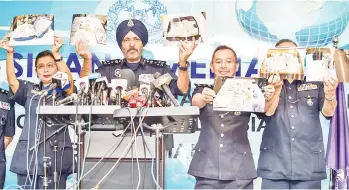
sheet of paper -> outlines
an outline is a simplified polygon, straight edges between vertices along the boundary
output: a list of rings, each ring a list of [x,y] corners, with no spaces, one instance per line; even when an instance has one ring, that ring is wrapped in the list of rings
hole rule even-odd
[[[163,30],[164,44],[166,46],[171,45],[178,44],[178,41],[192,41],[193,36],[197,43],[207,43],[208,39],[207,38],[207,27],[206,12],[194,14],[179,14],[165,15],[161,16]]]
[[[213,110],[218,111],[232,111],[253,112],[264,112],[265,104],[265,99],[263,93],[263,89],[266,84],[266,79],[258,78],[246,78],[240,77],[242,78],[230,78],[226,79],[224,83],[213,102]]]
[[[9,44],[12,46],[37,45],[52,45],[54,40],[54,16],[50,15],[42,14],[44,15],[36,14],[29,15],[23,15],[14,17],[10,28],[9,37],[10,37]]]
[[[70,43],[71,45],[75,45],[77,41],[88,41],[89,46],[90,45],[106,45],[106,36],[107,20],[107,16],[103,15],[99,15],[79,14],[74,14],[73,17],[71,31],[70,39]]]
[[[336,78],[336,70],[334,62],[334,48],[310,48],[307,50],[306,61],[306,81],[322,81],[327,77],[332,77]]]
[[[273,48],[266,50],[261,50],[258,59],[259,63],[258,65],[260,66],[259,71],[260,77],[264,78],[268,78],[271,74],[276,73],[280,74],[281,79],[286,79],[303,80],[305,75],[304,62],[305,50],[302,48]]]

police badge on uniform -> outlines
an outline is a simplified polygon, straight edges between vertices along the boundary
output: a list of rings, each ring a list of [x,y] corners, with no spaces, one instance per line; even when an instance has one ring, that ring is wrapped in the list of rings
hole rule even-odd
[[[307,104],[308,106],[312,106],[313,104],[313,102],[310,96],[308,96],[307,99]]]
[[[116,69],[114,73],[114,74],[117,78],[121,78],[121,69]]]
[[[0,101],[0,109],[9,110],[10,110],[10,104],[9,103]]]

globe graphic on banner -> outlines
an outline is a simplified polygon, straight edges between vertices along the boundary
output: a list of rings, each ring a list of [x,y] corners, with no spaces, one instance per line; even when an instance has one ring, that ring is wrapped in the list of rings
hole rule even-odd
[[[327,1],[323,0],[293,1],[259,1],[255,0],[251,1],[241,0],[236,0],[236,12],[237,18],[244,31],[248,33],[252,38],[271,43],[276,43],[278,40],[286,38],[294,40],[300,47],[321,47],[329,45],[332,41],[334,37],[339,37],[340,41],[340,36],[348,25],[349,17],[349,1]]]
[[[162,23],[160,17],[162,15],[166,15],[167,11],[166,7],[158,0],[117,0],[110,8],[108,14],[108,30],[107,37],[109,43],[116,43],[115,33],[118,25],[123,21],[132,18],[137,19],[143,22],[147,28],[149,35],[149,43],[162,43]]]

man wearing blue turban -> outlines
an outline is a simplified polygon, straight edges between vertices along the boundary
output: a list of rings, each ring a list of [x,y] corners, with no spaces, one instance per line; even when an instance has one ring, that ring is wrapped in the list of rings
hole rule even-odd
[[[110,80],[116,78],[117,72],[123,69],[130,69],[135,73],[136,81],[135,87],[139,87],[139,75],[146,74],[153,74],[156,72],[163,74],[169,73],[173,79],[169,85],[171,92],[175,95],[183,95],[187,94],[190,88],[190,83],[188,71],[189,64],[187,60],[193,52],[196,46],[195,39],[187,43],[180,41],[178,45],[179,49],[179,68],[178,77],[172,72],[170,67],[166,63],[166,61],[145,59],[142,55],[143,48],[148,42],[148,31],[145,25],[141,21],[134,19],[128,19],[130,20],[125,20],[118,25],[116,32],[116,40],[124,56],[124,59],[118,59],[101,62],[104,64],[95,71]],[[82,69],[80,73],[80,77],[88,76],[92,71],[92,60],[84,62]],[[79,53],[82,57],[92,57],[88,51],[80,52]],[[89,53],[89,56],[85,55]]]

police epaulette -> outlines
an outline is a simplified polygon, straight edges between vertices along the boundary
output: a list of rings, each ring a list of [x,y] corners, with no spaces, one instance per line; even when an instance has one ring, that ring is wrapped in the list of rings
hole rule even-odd
[[[9,93],[9,91],[2,89],[0,89],[0,93],[2,93],[8,95]]]
[[[166,61],[158,60],[149,60],[151,59],[147,60],[149,59],[144,59],[144,63],[145,63],[151,66],[158,67],[162,67],[166,66]]]
[[[213,89],[213,85],[205,84],[199,84],[195,83],[194,85],[198,88],[205,88],[205,87]]]
[[[123,61],[123,59],[112,59],[114,60],[101,61],[102,65],[102,66],[109,65],[117,65],[122,63]]]

